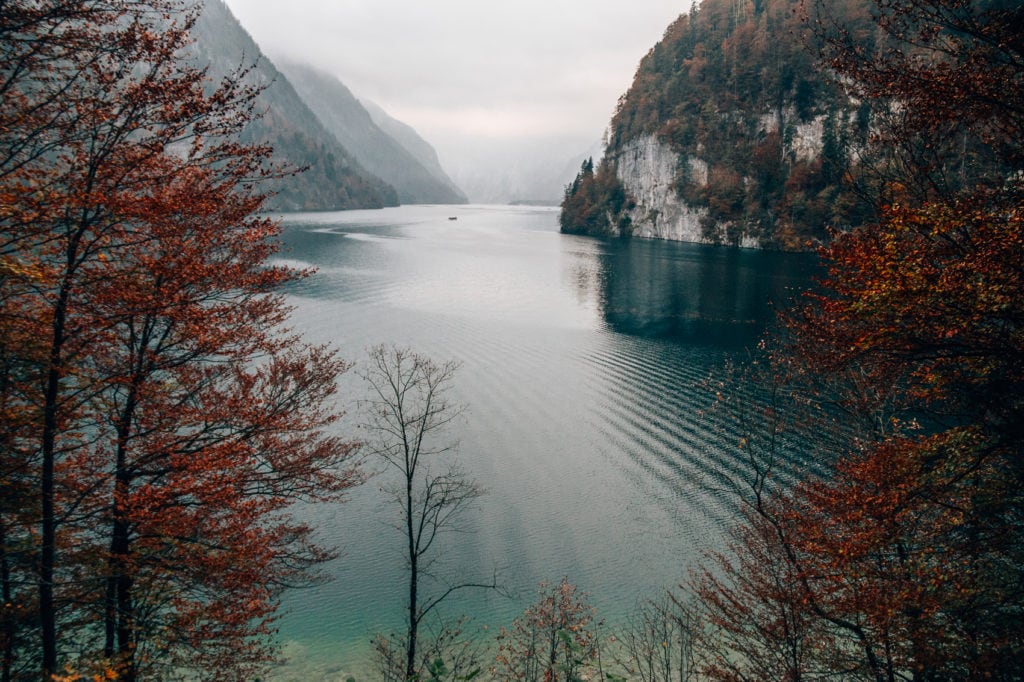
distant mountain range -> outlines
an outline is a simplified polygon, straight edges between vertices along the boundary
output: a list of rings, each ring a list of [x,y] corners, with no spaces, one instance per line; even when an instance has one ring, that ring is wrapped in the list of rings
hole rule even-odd
[[[370,172],[384,179],[397,190],[399,202],[405,204],[444,203],[466,203],[467,199],[440,167],[436,153],[412,128],[393,119],[377,106],[374,115],[335,77],[310,66],[281,60],[278,65],[300,96],[334,137]],[[397,132],[398,137],[384,129],[384,125]],[[417,150],[415,155],[409,148]]]
[[[335,210],[392,206],[402,203],[464,203],[467,199],[442,170],[433,149],[411,129],[379,112],[372,116],[339,80],[301,65],[287,64],[281,71],[269,60],[221,0],[207,0],[194,30],[193,52],[199,64],[210,64],[210,77],[217,79],[241,67],[256,65],[247,76],[253,84],[265,86],[257,106],[266,113],[246,128],[243,141],[271,143],[277,158],[308,170],[300,174],[276,181],[269,187],[275,194],[270,208],[277,210]],[[385,131],[377,120],[385,120],[388,127],[401,131],[400,138]]]
[[[432,175],[451,188],[464,202],[466,199],[463,190],[453,181],[442,167],[436,150],[410,126],[393,118],[378,105],[365,99],[360,101],[378,127],[399,143]]]
[[[600,157],[602,149],[596,135],[592,142],[585,139],[542,138],[538,140],[506,139],[475,139],[472,145],[466,145],[453,155],[456,161],[446,158],[449,171],[456,182],[469,195],[471,202],[489,204],[537,204],[557,206],[562,199],[564,188],[573,180],[583,160],[589,156]]]

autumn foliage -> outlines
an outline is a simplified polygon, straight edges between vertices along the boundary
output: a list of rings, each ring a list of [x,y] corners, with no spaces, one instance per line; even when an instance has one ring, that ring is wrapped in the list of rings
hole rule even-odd
[[[564,578],[555,586],[542,585],[539,599],[498,636],[499,646],[494,673],[497,680],[521,680],[525,682],[573,682],[598,658],[599,643],[595,631],[595,612],[578,588]]]
[[[613,165],[601,162],[595,172],[593,159],[587,158],[574,181],[565,188],[560,217],[560,228],[563,233],[577,233],[599,235],[628,234],[630,219],[625,213],[634,207],[635,203],[627,194],[617,177]]]
[[[771,381],[784,383],[806,410],[808,421],[840,418],[850,426],[846,443],[832,448],[829,474],[747,497],[733,545],[691,581],[709,627],[703,634],[703,672],[713,679],[1016,680],[1024,674],[1021,510],[1022,396],[1024,360],[1024,203],[1019,178],[1024,138],[1019,124],[1024,38],[1021,8],[1005,3],[970,3],[957,0],[878,0],[871,9],[881,38],[872,51],[835,25],[822,23],[823,53],[858,95],[879,99],[878,158],[890,162],[876,187],[884,206],[876,223],[839,235],[822,252],[828,271],[819,288],[785,319],[785,338],[774,346]]]
[[[281,329],[288,311],[277,289],[304,273],[270,265],[278,225],[256,215],[266,199],[255,183],[285,171],[270,163],[268,148],[239,145],[236,135],[251,116],[255,90],[244,86],[241,72],[216,84],[181,58],[195,14],[176,2],[54,2],[6,2],[0,7],[4,98],[0,113],[0,283],[0,396],[4,498],[1,518],[3,680],[93,671],[127,680],[180,671],[211,679],[247,679],[274,656],[269,640],[280,589],[310,580],[316,564],[329,556],[288,512],[293,501],[333,499],[355,482],[347,444],[327,431],[337,416],[326,403],[345,364],[330,349],[309,346]]]
[[[640,64],[628,92],[621,97],[610,126],[604,159],[582,197],[563,201],[563,230],[607,234],[606,226],[590,224],[588,208],[615,205],[616,167],[631,163],[637,141],[653,137],[679,157],[669,186],[661,188],[701,214],[701,239],[711,243],[737,245],[745,241],[771,248],[800,249],[827,239],[829,227],[848,228],[868,221],[874,208],[843,179],[858,172],[861,153],[867,143],[873,111],[872,102],[851,98],[814,56],[818,40],[803,16],[801,0],[702,0],[671,24]],[[828,2],[828,12],[842,18],[859,40],[870,23],[864,1]],[[632,224],[619,222],[626,216],[639,225],[658,217],[624,213],[611,220],[612,231],[628,235]]]

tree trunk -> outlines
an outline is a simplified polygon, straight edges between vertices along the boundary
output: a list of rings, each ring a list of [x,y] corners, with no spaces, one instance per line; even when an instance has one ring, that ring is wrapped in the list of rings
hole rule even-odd
[[[11,588],[10,568],[6,551],[7,537],[5,524],[0,520],[0,579],[2,579],[2,595],[4,612],[3,625],[3,647],[2,670],[0,670],[0,681],[5,682],[11,682],[13,673],[15,639],[17,635],[17,625],[15,612],[13,608],[13,596]]]
[[[41,665],[42,680],[48,682],[57,670],[57,637],[54,581],[56,558],[55,482],[56,439],[58,427],[58,402],[63,361],[62,354],[65,337],[65,328],[70,284],[67,277],[60,290],[53,314],[52,333],[48,372],[44,396],[44,419],[42,437],[42,456],[40,482],[41,508],[41,547],[38,586],[42,658]],[[74,246],[69,249],[68,262],[73,262]]]
[[[410,475],[407,479],[406,511],[408,545],[410,572],[409,585],[407,646],[406,679],[411,681],[416,673],[416,656],[418,625],[418,553],[413,521],[412,479]]]
[[[113,519],[110,552],[108,563],[105,652],[108,659],[113,659],[116,652],[119,681],[134,682],[136,675],[134,655],[135,647],[133,599],[131,594],[133,583],[129,558],[131,550],[130,521],[126,508],[131,489],[132,476],[128,466],[128,445],[133,417],[136,411],[138,390],[140,379],[137,373],[133,378],[118,424],[114,498],[112,511]]]
[[[130,549],[129,526],[124,517],[123,508],[120,502],[115,502],[115,516],[111,540],[106,593],[105,626],[105,656],[112,661],[116,657],[119,680],[130,682],[135,680],[133,603],[131,593],[133,583],[128,560]],[[116,497],[120,500],[127,491],[127,483],[120,479],[117,484],[118,492]]]

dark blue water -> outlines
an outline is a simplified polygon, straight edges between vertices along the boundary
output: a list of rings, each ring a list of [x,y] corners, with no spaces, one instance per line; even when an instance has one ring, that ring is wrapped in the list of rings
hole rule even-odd
[[[449,604],[449,613],[470,613],[477,627],[507,624],[534,600],[538,583],[567,577],[586,592],[610,626],[626,617],[638,601],[677,584],[702,550],[717,543],[734,504],[715,484],[743,465],[734,459],[736,435],[709,412],[715,393],[706,387],[728,357],[743,359],[771,321],[772,304],[785,301],[806,284],[813,261],[807,257],[652,241],[605,241],[559,234],[554,209],[431,206],[324,214],[294,214],[285,219],[286,262],[318,268],[319,273],[291,289],[295,327],[312,340],[333,342],[353,363],[362,361],[366,347],[380,342],[408,345],[439,360],[456,359],[462,363],[454,388],[469,412],[455,430],[462,464],[489,491],[437,555],[435,591],[448,580],[489,579],[495,569],[513,599],[486,592],[466,593]],[[344,555],[327,568],[335,579],[322,587],[288,594],[280,634],[293,661],[280,679],[329,678],[364,669],[371,634],[401,627],[404,580],[401,534],[393,528],[396,516],[372,479],[340,506],[304,510],[322,530],[324,541],[341,546]],[[344,381],[341,404],[354,416],[364,387],[352,372]]]

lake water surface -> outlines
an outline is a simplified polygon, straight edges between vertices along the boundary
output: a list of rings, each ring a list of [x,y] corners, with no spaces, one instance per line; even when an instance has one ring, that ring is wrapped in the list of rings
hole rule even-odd
[[[771,302],[784,302],[807,283],[813,260],[802,256],[643,240],[609,241],[558,234],[556,209],[470,206],[415,206],[384,210],[289,215],[284,218],[285,262],[318,268],[318,273],[290,289],[294,327],[312,341],[333,343],[351,362],[362,362],[367,346],[383,342],[409,346],[438,360],[459,360],[455,391],[468,408],[465,420],[456,427],[461,463],[489,492],[439,552],[434,589],[448,579],[489,580],[495,569],[512,599],[488,592],[462,593],[447,612],[470,614],[476,627],[506,625],[536,598],[538,583],[566,577],[585,591],[611,628],[639,602],[677,584],[701,550],[717,543],[733,504],[713,483],[736,470],[734,434],[707,414],[715,395],[706,385],[728,358],[743,358],[771,320]],[[281,679],[363,671],[372,633],[401,629],[405,584],[401,533],[394,528],[396,515],[379,490],[383,479],[371,479],[340,506],[308,510],[326,542],[340,547],[344,555],[327,567],[334,580],[320,587],[288,593],[280,631],[294,665],[281,671]],[[354,418],[364,389],[353,371],[345,377],[341,402]]]

